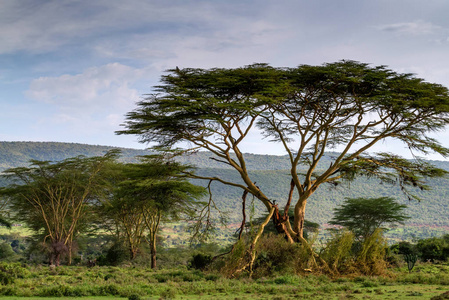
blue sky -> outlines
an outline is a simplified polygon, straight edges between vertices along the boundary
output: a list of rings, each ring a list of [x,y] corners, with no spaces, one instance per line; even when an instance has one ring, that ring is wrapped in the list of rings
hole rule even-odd
[[[1,124],[0,141],[59,141],[138,148],[146,147],[133,136],[116,136],[113,131],[119,130],[125,114],[135,108],[135,103],[157,83],[164,70],[175,67],[236,67],[261,61],[276,66],[292,67],[302,64],[319,64],[345,59],[385,65],[399,72],[410,72],[429,81],[449,86],[449,1],[379,0],[333,0],[293,1],[283,0],[173,1],[111,0],[79,1],[1,0],[0,5],[0,120]],[[257,137],[253,137],[244,148],[247,152],[281,154],[275,146],[261,146]],[[395,149],[401,153],[402,148],[395,144],[384,143],[374,150]],[[443,132],[436,136],[449,147],[449,133]]]

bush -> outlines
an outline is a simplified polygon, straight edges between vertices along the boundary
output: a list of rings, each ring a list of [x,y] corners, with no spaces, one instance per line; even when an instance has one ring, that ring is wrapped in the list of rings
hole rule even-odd
[[[337,274],[354,274],[377,275],[384,274],[387,268],[386,255],[387,245],[381,229],[376,229],[373,234],[369,236],[362,242],[356,241],[353,233],[345,230],[335,233],[321,253],[321,258],[326,261],[330,269]]]
[[[254,273],[257,277],[269,276],[273,274],[293,274],[302,273],[305,269],[309,268],[309,262],[310,256],[303,246],[300,243],[292,244],[285,240],[285,238],[280,235],[274,234],[269,234],[261,236],[256,249],[256,259],[253,267]]]
[[[212,261],[212,259],[211,255],[207,255],[202,253],[194,254],[189,264],[189,267],[200,270],[204,270]]]
[[[129,255],[128,251],[123,244],[119,241],[118,241],[111,246],[106,253],[106,255],[101,255],[101,256],[97,258],[97,263],[100,265],[107,265],[116,266],[124,262],[130,258]]]
[[[174,299],[176,296],[176,291],[174,289],[170,288],[169,288],[165,290],[160,294],[160,295],[162,299]]]
[[[449,241],[447,241],[445,236],[439,238],[435,237],[426,239],[419,240],[416,246],[417,249],[420,254],[420,258],[425,261],[428,260],[434,261],[435,260],[439,260],[446,261],[449,257]]]
[[[133,294],[129,296],[128,299],[129,300],[141,300],[141,297],[140,296],[136,294]]]
[[[346,272],[352,270],[353,262],[352,248],[354,241],[354,234],[349,231],[341,231],[333,234],[332,238],[328,241],[326,246],[322,252],[321,256],[327,263],[331,270],[338,273],[342,272]]]
[[[15,279],[18,278],[25,278],[29,276],[30,275],[30,271],[19,263],[8,263],[2,262],[4,263],[0,263],[0,282],[2,285],[6,285],[14,283]]]
[[[3,242],[1,243],[0,244],[0,260],[7,260],[15,255],[15,253],[12,248],[10,244],[8,243]]]
[[[372,235],[365,239],[362,245],[361,251],[357,253],[356,263],[358,268],[363,274],[368,275],[381,275],[385,273],[387,269],[387,264],[385,260],[386,251],[387,247],[386,239],[384,238],[382,229],[376,229]]]

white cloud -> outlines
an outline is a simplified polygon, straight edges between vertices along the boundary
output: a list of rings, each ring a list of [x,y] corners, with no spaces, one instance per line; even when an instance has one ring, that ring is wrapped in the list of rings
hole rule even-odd
[[[120,129],[120,125],[124,120],[124,115],[135,108],[135,102],[139,100],[142,93],[135,87],[141,79],[146,79],[151,73],[149,69],[137,69],[118,63],[114,63],[97,67],[89,68],[79,74],[71,75],[67,74],[56,77],[43,77],[33,80],[25,94],[37,104],[46,108],[46,113],[35,115],[35,128],[36,132],[48,131],[55,135],[61,136],[75,140],[91,139],[97,137],[99,143],[107,143],[102,140],[110,140],[116,130]]]
[[[89,68],[80,74],[72,75],[67,74],[57,77],[42,77],[32,80],[26,95],[35,100],[56,106],[61,111],[65,113],[92,113],[96,111],[115,109],[122,109],[128,107],[130,103],[134,103],[139,97],[139,92],[131,87],[134,83],[143,77],[147,72],[143,69],[135,69],[131,67],[117,63],[113,63],[98,67]]]
[[[383,30],[381,31],[391,32],[399,34],[414,35],[424,35],[435,34],[439,32],[442,28],[441,26],[435,25],[430,22],[426,22],[421,20],[417,20],[419,21],[411,22],[397,23],[378,26],[378,29]]]

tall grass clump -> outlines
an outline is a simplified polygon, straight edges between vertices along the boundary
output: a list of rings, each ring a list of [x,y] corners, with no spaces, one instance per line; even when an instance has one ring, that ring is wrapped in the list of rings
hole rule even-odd
[[[345,230],[333,233],[332,239],[329,239],[326,245],[322,250],[320,254],[321,258],[326,262],[331,272],[338,273],[336,274],[343,273],[353,272],[354,264],[354,259],[352,251],[354,242],[354,234],[349,231]]]
[[[344,230],[334,233],[333,237],[328,241],[326,245],[322,250],[320,256],[328,265],[330,271],[335,275],[348,274],[379,275],[383,275],[387,272],[388,264],[386,260],[386,256],[387,244],[381,229],[376,229],[374,233],[363,240],[357,240],[352,232]]]
[[[387,248],[387,244],[386,240],[383,235],[383,230],[378,228],[374,232],[374,233],[365,239],[362,244],[360,250],[356,255],[356,266],[358,270],[362,273],[366,275],[384,275],[387,270],[386,253]]]
[[[255,248],[255,259],[252,268],[252,273],[254,278],[266,277],[278,274],[293,274],[304,273],[304,270],[310,268],[310,255],[300,243],[292,244],[285,240],[285,238],[280,235],[268,233],[261,236]],[[246,238],[241,238],[234,246],[231,252],[213,263],[209,270],[214,269],[219,270],[222,275],[229,278],[235,277],[236,275],[249,274],[249,270],[243,267],[248,264],[250,241]],[[240,269],[240,273],[235,271]]]

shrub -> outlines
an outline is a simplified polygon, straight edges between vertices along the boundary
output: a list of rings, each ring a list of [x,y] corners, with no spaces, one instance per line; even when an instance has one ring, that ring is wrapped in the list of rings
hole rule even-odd
[[[127,250],[124,246],[122,242],[119,241],[115,243],[108,250],[105,256],[100,256],[97,260],[98,264],[101,265],[109,265],[116,266],[120,264],[129,259],[129,254]]]
[[[29,276],[30,275],[30,271],[19,263],[8,263],[2,262],[4,263],[0,263],[0,283],[4,285],[9,285],[7,284],[15,283],[14,282],[16,278],[25,278]]]
[[[356,253],[357,256],[356,260],[356,264],[358,268],[363,274],[370,275],[381,275],[385,273],[387,269],[387,264],[385,260],[387,245],[385,238],[384,238],[382,229],[376,229],[373,234],[366,238],[363,243],[360,252]]]
[[[6,260],[10,258],[15,255],[15,253],[12,248],[10,244],[5,242],[1,242],[3,243],[0,243],[0,260]]]
[[[140,300],[141,298],[140,296],[136,294],[133,294],[129,296],[128,299],[129,300]]]
[[[160,294],[160,295],[162,299],[174,299],[176,296],[176,291],[174,289],[170,288],[169,288],[165,290]]]
[[[423,239],[418,241],[416,247],[420,254],[420,258],[423,260],[447,260],[449,257],[449,242],[444,237],[440,238],[434,237],[433,238]]]
[[[328,241],[326,246],[322,251],[320,256],[328,265],[331,270],[337,274],[352,274],[379,275],[384,274],[387,268],[386,255],[387,245],[381,229],[376,229],[374,233],[361,242],[356,241],[352,232],[344,230],[334,233],[333,237]]]
[[[285,276],[282,276],[275,278],[274,283],[279,284],[289,284],[293,285],[298,284],[298,280],[297,276],[287,275],[283,275]]]
[[[212,261],[212,259],[211,255],[203,254],[204,253],[200,253],[193,255],[193,256],[189,264],[189,267],[200,270],[204,270]]]
[[[254,273],[257,277],[269,276],[276,273],[283,274],[291,274],[302,273],[304,269],[309,268],[310,255],[301,244],[296,243],[292,244],[285,240],[285,238],[279,235],[268,234],[262,236],[259,241],[256,250],[256,259],[253,267]]]
[[[354,241],[354,234],[349,231],[342,231],[334,233],[332,237],[327,243],[320,256],[326,261],[328,265],[333,271],[338,273],[343,272],[347,272],[348,270],[352,270],[353,262],[353,257],[351,252]]]

